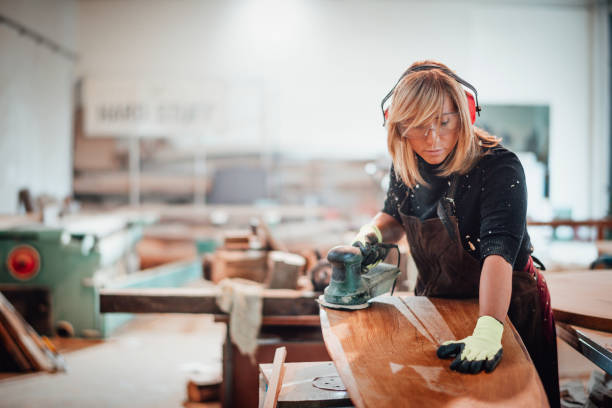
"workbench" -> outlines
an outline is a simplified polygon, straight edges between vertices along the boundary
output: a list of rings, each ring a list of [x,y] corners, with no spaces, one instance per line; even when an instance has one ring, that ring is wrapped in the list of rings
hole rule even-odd
[[[285,370],[281,387],[277,402],[277,408],[299,408],[340,407],[347,408],[353,406],[352,402],[333,362],[329,361],[316,362],[284,363]],[[273,364],[260,364],[259,401],[259,408],[263,407],[264,402],[273,369]]]
[[[258,391],[259,363],[272,363],[275,348],[283,346],[288,350],[287,362],[303,362],[329,360],[322,337],[319,320],[319,307],[315,300],[319,293],[282,289],[264,289],[262,293],[263,301],[263,319],[254,362],[244,355],[233,345],[229,336],[229,317],[216,305],[216,299],[220,292],[219,288],[209,282],[203,282],[200,287],[167,288],[161,289],[124,289],[102,290],[100,294],[100,312],[105,313],[182,313],[215,314],[215,321],[227,324],[226,338],[223,348],[223,386],[221,394],[223,407],[257,407],[259,398]]]
[[[612,270],[584,270],[580,271],[556,272],[546,273],[546,279],[551,295],[552,306],[557,328],[557,335],[571,346],[609,374],[612,374]]]

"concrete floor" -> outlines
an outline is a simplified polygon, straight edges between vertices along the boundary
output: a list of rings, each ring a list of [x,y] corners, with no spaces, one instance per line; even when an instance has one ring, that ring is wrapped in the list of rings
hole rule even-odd
[[[181,407],[186,398],[186,386],[189,375],[197,372],[220,376],[221,370],[222,343],[225,335],[225,325],[213,322],[212,315],[140,315],[119,330],[106,341],[88,341],[64,342],[59,345],[68,367],[67,372],[54,374],[42,373],[13,375],[0,379],[0,408],[55,407],[80,408],[111,407],[148,407]]]

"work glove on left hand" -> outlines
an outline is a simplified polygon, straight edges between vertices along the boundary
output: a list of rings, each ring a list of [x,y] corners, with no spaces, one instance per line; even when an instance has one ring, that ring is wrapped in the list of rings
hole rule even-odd
[[[457,341],[446,341],[437,349],[437,357],[442,358],[455,357],[454,361],[451,363],[450,368],[459,372],[476,374],[484,369],[487,373],[493,371],[501,360],[503,350],[501,343],[501,339],[503,331],[503,324],[494,318],[489,316],[481,316],[478,320],[472,335]]]

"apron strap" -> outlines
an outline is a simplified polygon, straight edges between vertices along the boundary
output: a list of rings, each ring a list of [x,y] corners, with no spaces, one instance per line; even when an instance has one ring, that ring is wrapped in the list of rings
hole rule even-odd
[[[453,222],[450,217],[455,214],[455,201],[454,199],[458,184],[459,179],[458,175],[453,175],[450,186],[445,196],[441,197],[437,205],[437,213],[438,217],[447,231],[451,240],[455,243],[457,243],[456,225]]]
[[[533,261],[537,268],[543,271],[547,270],[546,269],[544,265],[538,258],[533,255],[531,255],[531,257]]]

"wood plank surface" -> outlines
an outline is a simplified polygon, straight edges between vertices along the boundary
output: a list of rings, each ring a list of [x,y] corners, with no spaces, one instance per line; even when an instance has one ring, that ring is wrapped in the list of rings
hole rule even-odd
[[[216,304],[216,297],[220,292],[219,288],[213,286],[198,288],[160,288],[120,289],[101,289],[100,294],[100,313],[192,313],[223,314]],[[318,305],[315,300],[319,293],[283,289],[264,289],[262,293],[263,297],[263,316],[294,315],[318,315]]]
[[[546,280],[549,288],[554,316],[556,321],[600,331],[612,332],[612,270],[582,270],[584,271],[560,272],[551,272],[546,274]]]
[[[437,348],[443,341],[463,338],[471,334],[478,315],[478,304],[472,300],[455,300],[420,297],[400,297],[382,296],[373,301],[369,308],[355,311],[344,311],[321,308],[321,324],[326,346],[346,387],[356,407],[428,407],[433,406],[456,407],[499,407],[503,406],[540,407],[547,406],[547,399],[536,371],[519,337],[510,322],[506,320],[502,343],[505,352],[499,365],[492,373],[464,374],[449,370],[450,360],[440,360],[436,355]]]
[[[278,400],[278,407],[281,408],[296,407],[296,406],[316,408],[323,407],[347,407],[352,405],[351,401],[346,391],[342,390],[341,391],[328,389],[324,389],[313,386],[313,381],[317,378],[325,378],[338,377],[338,373],[333,363],[329,361],[323,362],[313,362],[285,363],[286,369],[284,379]],[[272,373],[272,364],[260,364],[260,371],[267,383],[271,377]]]

